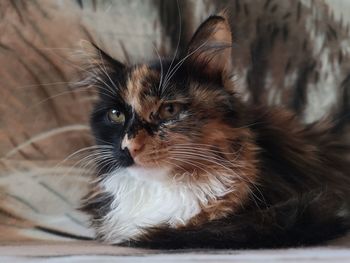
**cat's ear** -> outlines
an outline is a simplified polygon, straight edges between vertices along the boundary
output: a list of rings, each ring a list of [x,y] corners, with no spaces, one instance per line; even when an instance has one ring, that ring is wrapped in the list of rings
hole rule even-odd
[[[80,79],[76,84],[76,88],[83,87],[96,87],[101,97],[105,94],[106,86],[109,88],[112,87],[116,87],[116,83],[119,83],[119,80],[122,79],[125,74],[127,68],[124,64],[113,58],[96,45],[90,42],[86,41],[81,41],[80,45],[81,49],[80,60],[84,66],[84,70]]]
[[[188,54],[190,62],[195,66],[203,71],[207,74],[213,76],[219,76],[222,78],[230,74],[232,67],[232,61],[231,57],[232,47],[232,35],[228,19],[223,16],[211,16],[201,24],[190,41],[188,48]]]
[[[126,66],[124,64],[117,60],[113,58],[95,44],[87,41],[82,41],[80,44],[87,60],[88,66],[88,67],[93,68],[95,68],[97,71],[102,70],[112,70],[116,72],[124,70]]]

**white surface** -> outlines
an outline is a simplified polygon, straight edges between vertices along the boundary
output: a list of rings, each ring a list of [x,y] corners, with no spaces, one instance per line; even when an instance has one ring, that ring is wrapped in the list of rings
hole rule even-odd
[[[99,262],[103,263],[116,262],[135,262],[133,263],[143,262],[223,262],[297,262],[301,263],[306,262],[350,262],[350,249],[345,249],[316,248],[312,249],[299,249],[277,250],[247,251],[234,251],[217,254],[204,253],[198,254],[194,253],[176,254],[149,255],[137,256],[105,256],[101,255],[97,256],[92,255],[88,256],[83,256],[79,255],[73,256],[62,256],[44,258],[34,257],[30,258],[16,257],[0,257],[0,262],[30,262],[45,262],[54,263],[77,262]]]

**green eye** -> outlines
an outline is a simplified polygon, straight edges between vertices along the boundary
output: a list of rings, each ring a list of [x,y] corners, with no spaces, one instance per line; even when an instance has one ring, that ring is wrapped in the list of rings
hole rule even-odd
[[[125,115],[121,112],[120,111],[115,109],[112,109],[108,111],[108,118],[111,122],[121,124],[125,122]]]

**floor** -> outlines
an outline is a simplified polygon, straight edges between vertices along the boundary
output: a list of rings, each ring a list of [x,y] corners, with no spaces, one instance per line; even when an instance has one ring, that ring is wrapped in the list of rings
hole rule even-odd
[[[302,263],[307,262],[350,262],[350,236],[336,241],[328,245],[321,247],[269,250],[213,250],[167,251],[147,250],[103,245],[92,242],[60,242],[50,243],[40,242],[6,243],[0,244],[0,262],[46,262],[50,263],[81,262],[119,262],[126,263],[133,262],[137,263],[142,262],[203,262],[207,263],[212,262],[294,262]]]

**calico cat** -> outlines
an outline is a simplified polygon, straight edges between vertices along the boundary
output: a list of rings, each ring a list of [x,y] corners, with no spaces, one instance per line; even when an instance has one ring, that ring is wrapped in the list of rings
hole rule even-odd
[[[91,116],[91,127],[100,149],[97,176],[90,193],[83,201],[82,209],[91,215],[91,226],[95,229],[97,238],[107,243],[156,248],[246,248],[281,247],[314,244],[332,239],[346,233],[350,226],[350,164],[347,158],[350,148],[333,131],[333,121],[321,121],[305,125],[292,113],[281,107],[249,104],[242,99],[233,80],[234,54],[232,29],[227,14],[210,17],[200,25],[190,42],[185,53],[174,59],[162,59],[145,64],[126,66],[96,47],[96,55],[92,63],[91,76],[85,79],[86,85],[99,87],[99,100]]]

